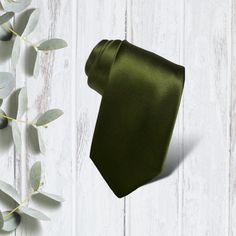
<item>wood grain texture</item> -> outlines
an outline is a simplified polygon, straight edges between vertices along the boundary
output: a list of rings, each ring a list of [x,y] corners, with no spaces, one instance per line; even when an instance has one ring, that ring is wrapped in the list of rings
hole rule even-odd
[[[231,18],[232,16],[231,23],[231,40],[230,44],[231,50],[231,62],[230,66],[231,72],[231,88],[230,99],[231,97],[230,104],[230,141],[230,160],[229,164],[230,168],[229,177],[230,180],[229,191],[230,196],[229,201],[229,235],[232,236],[236,235],[236,176],[235,172],[236,168],[236,159],[235,161],[236,153],[236,78],[235,80],[236,74],[236,65],[235,67],[236,59],[236,19],[235,15],[236,11],[236,2],[232,0]]]
[[[16,161],[14,153],[14,150],[12,142],[12,136],[11,127],[7,127],[6,129],[0,130],[0,148],[1,152],[0,159],[0,176],[1,180],[9,183],[18,188],[17,184],[15,171],[16,167]],[[10,64],[8,58],[10,57],[12,44],[11,42],[0,42],[0,71],[5,72],[11,71]],[[9,198],[4,194],[0,191],[0,210],[3,211],[11,209],[15,207],[14,201],[9,201]],[[12,107],[14,107],[15,102],[15,98],[16,97],[12,96],[8,98],[4,102],[1,108],[8,114],[13,114]],[[9,234],[7,234],[12,236],[16,234],[13,232]],[[1,10],[1,14],[3,13]],[[2,234],[1,230],[0,234]]]
[[[72,70],[72,37],[70,25],[72,24],[72,20],[71,15],[73,11],[71,2],[56,0],[48,1],[36,1],[31,5],[41,8],[41,19],[35,34],[32,34],[31,39],[34,43],[43,39],[56,38],[62,38],[66,40],[69,46],[65,50],[61,50],[46,54],[42,54],[40,58],[40,75],[37,79],[26,77],[26,82],[30,99],[29,106],[28,118],[32,119],[39,114],[53,108],[61,108],[64,112],[64,116],[52,123],[42,134],[46,144],[46,155],[37,155],[31,150],[27,150],[26,170],[29,170],[34,162],[40,159],[43,165],[43,178],[45,191],[61,195],[67,200],[61,206],[57,204],[53,204],[42,199],[35,198],[32,205],[37,209],[41,209],[51,218],[51,222],[43,222],[39,224],[28,219],[24,227],[23,235],[29,234],[32,235],[72,235],[73,227],[71,223],[73,205],[72,202],[72,189],[73,179],[71,170],[72,166],[72,102],[71,98],[72,82],[73,75]],[[26,56],[30,57],[30,51]]]
[[[84,71],[85,63],[93,47],[101,40],[105,38],[124,38],[125,34],[125,0],[118,1],[102,0],[98,1],[90,0],[86,1],[78,0],[77,20],[78,28],[77,36],[76,79],[75,93],[76,95],[76,147],[76,193],[76,235],[92,236],[90,235],[107,236],[114,235],[121,236],[124,232],[123,216],[124,206],[123,199],[117,199],[109,188],[89,157],[90,146],[91,142],[101,98],[97,93],[89,88],[87,84],[87,78]]]
[[[63,195],[67,201],[60,206],[35,199],[29,205],[43,211],[51,218],[51,222],[38,222],[25,217],[16,232],[6,235],[75,236],[231,236],[236,235],[236,163],[235,159],[236,151],[236,70],[234,65],[236,61],[236,3],[232,0],[221,1],[217,0],[178,0],[74,0],[70,1],[60,0],[33,0],[31,7],[41,8],[41,15],[38,27],[29,38],[32,42],[55,37],[63,38],[70,44],[67,49],[40,56],[40,76],[36,79],[30,76],[30,62],[32,54],[27,45],[23,46],[19,65],[13,71],[7,59],[10,55],[11,42],[0,42],[0,71],[11,71],[17,76],[17,88],[26,86],[29,94],[29,108],[25,118],[32,120],[39,114],[51,108],[62,108],[66,114],[51,125],[43,134],[47,148],[46,155],[37,154],[31,138],[26,135],[29,131],[22,125],[23,138],[26,142],[22,149],[21,155],[16,155],[13,147],[10,127],[0,131],[0,178],[16,186],[23,199],[29,191],[28,176],[30,167],[37,160],[41,160],[43,164],[44,190]],[[101,99],[99,95],[88,87],[84,67],[90,51],[100,40],[105,39],[125,38],[139,46],[152,51],[172,61],[186,66],[186,80],[182,102],[163,172],[155,181],[144,186],[122,199],[116,198],[103,179],[89,157],[90,146]],[[14,115],[13,109],[17,98],[12,95],[3,105],[10,115]],[[5,210],[14,206],[13,202],[7,201],[4,194],[0,193],[0,209]]]
[[[163,173],[159,178],[139,189],[127,197],[127,209],[126,226],[127,236],[135,235],[139,236],[146,235],[179,235],[179,231],[181,226],[181,195],[179,191],[181,183],[181,168],[177,169],[181,165],[182,151],[182,111],[180,111],[167,158]],[[148,50],[150,50],[177,63],[181,63],[182,51],[183,9],[181,2],[171,1],[129,1],[127,16],[128,18],[128,29],[127,38],[135,44]]]
[[[228,235],[229,187],[229,119],[230,49],[230,1],[185,1],[185,46],[184,61],[186,68],[186,77],[184,107],[184,144],[190,138],[194,136],[197,138],[197,144],[193,152],[190,153],[184,163],[183,204],[183,224],[182,235],[194,235],[198,236],[205,235]]]

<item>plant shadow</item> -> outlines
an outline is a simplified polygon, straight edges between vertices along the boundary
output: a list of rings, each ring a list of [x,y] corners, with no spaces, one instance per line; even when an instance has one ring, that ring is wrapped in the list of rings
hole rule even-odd
[[[20,90],[21,89],[18,89],[14,91],[7,100],[6,103],[7,110],[6,111],[7,115],[11,117],[16,118],[17,114],[18,106],[18,98]]]
[[[39,221],[35,219],[24,214],[21,214],[21,223],[22,225],[31,226],[28,229],[32,234],[35,233],[39,234],[41,231],[41,225]]]
[[[10,128],[9,126],[1,130],[0,131],[0,148],[1,152],[4,151],[8,151],[12,144],[13,139],[12,136],[11,126]]]
[[[0,63],[3,63],[7,61],[11,56],[12,49],[13,43],[13,41],[12,40],[8,40],[10,41],[0,42]]]
[[[38,139],[37,131],[36,128],[31,125],[27,126],[27,142],[29,149],[31,152],[31,153],[35,154],[39,154],[40,152],[39,144]]]
[[[187,140],[184,144],[184,151],[181,157],[180,148],[179,142],[178,140],[174,138],[171,143],[170,146],[166,159],[164,163],[163,169],[161,173],[146,184],[149,184],[160,180],[166,178],[172,174],[185,160],[198,144],[199,142],[199,138],[195,137],[192,138]]]
[[[32,76],[33,76],[34,72],[34,67],[37,55],[37,54],[36,50],[32,47],[27,47],[25,50],[25,54],[26,58],[25,63],[25,71],[27,75]],[[33,62],[34,63],[29,63],[29,62]]]

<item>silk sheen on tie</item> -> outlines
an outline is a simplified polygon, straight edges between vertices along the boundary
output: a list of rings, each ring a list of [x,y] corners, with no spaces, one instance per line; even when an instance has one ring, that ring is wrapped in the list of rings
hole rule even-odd
[[[184,67],[173,63],[153,53],[138,47],[125,40],[101,40],[92,51],[86,63],[85,70],[88,77],[88,85],[97,92],[102,95],[102,99],[91,146],[90,157],[109,186],[118,197],[123,197],[130,193],[139,187],[147,183],[159,174],[162,170],[175,123],[183,89],[185,76],[185,71]]]

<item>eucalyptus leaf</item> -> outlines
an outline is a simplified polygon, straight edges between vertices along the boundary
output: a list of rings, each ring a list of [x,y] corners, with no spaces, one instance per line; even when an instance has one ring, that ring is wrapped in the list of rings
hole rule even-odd
[[[58,195],[45,192],[41,192],[41,191],[38,193],[50,199],[60,203],[65,201],[65,199],[61,196]]]
[[[0,25],[0,41],[7,41],[11,40],[13,33],[7,29],[7,28],[2,25]],[[8,26],[6,27],[12,28],[12,26],[10,22],[6,22],[8,23],[4,23]]]
[[[21,44],[21,40],[19,36],[18,35],[15,39],[12,50],[11,61],[12,61],[12,65],[13,69],[17,67],[16,66],[18,62],[20,55]]]
[[[31,4],[32,0],[0,0],[3,8],[6,12],[18,12],[22,11],[26,8]]]
[[[6,114],[1,108],[0,111],[0,129],[3,129],[7,127],[8,125],[8,119],[4,117],[2,117],[7,115]],[[3,116],[1,116],[2,114]]]
[[[38,45],[40,46],[36,47],[38,48],[38,50],[44,51],[48,51],[61,49],[67,47],[67,42],[61,39],[55,38],[54,39],[50,39],[45,41]]]
[[[17,119],[21,119],[22,115],[23,116],[27,109],[28,103],[27,90],[25,87],[21,89],[20,90],[18,97],[18,106]]]
[[[24,30],[22,34],[23,36],[27,36],[31,33],[33,32],[33,31],[36,27],[38,23],[40,14],[40,10],[38,9],[33,9],[29,17],[28,21]]]
[[[40,116],[36,123],[36,126],[44,126],[55,120],[61,116],[63,115],[63,111],[59,109],[54,109],[50,110],[46,112]]]
[[[1,230],[4,224],[4,220],[2,212],[0,210],[0,230]]]
[[[46,150],[46,148],[44,142],[42,138],[41,131],[41,127],[36,127],[37,133],[38,143],[39,149],[42,154],[45,154]]]
[[[40,64],[40,60],[38,59],[40,59],[40,55],[39,52],[36,52],[35,60],[33,70],[33,75],[36,79],[38,77],[39,73]]]
[[[0,99],[6,98],[12,91],[14,89],[15,85],[15,79],[11,73],[5,72],[0,72]]]
[[[20,130],[16,121],[12,121],[12,132],[14,144],[15,145],[16,151],[19,155],[21,154],[21,150],[22,142]]]
[[[29,216],[38,220],[47,221],[51,220],[43,213],[37,210],[30,208],[22,206],[21,208],[20,206],[20,209],[24,214]]]
[[[10,19],[14,17],[14,13],[12,12],[8,12],[6,13],[1,16],[0,17],[0,25],[1,25],[9,21]]]
[[[41,161],[40,163],[39,161],[35,163],[32,167],[30,171],[30,180],[31,186],[35,192],[36,191],[39,189],[41,181]]]
[[[20,203],[20,198],[19,194],[15,188],[9,184],[1,180],[0,181],[0,190],[3,192],[15,201],[15,202]]]
[[[6,211],[4,212],[3,213],[3,217],[6,217],[6,220],[4,220],[4,224],[2,228],[3,231],[10,232],[15,230],[19,225],[21,221],[21,216],[16,212],[11,213],[11,215],[9,215],[10,211]]]
[[[3,99],[0,99],[0,107],[1,107],[3,103]]]

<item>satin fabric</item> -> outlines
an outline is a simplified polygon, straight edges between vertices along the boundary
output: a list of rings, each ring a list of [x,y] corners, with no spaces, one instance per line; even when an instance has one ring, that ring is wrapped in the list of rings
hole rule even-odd
[[[185,71],[184,67],[173,63],[153,53],[138,47],[125,40],[101,40],[92,51],[88,59],[85,67],[85,71],[88,77],[88,85],[97,92],[102,95],[102,99],[91,146],[90,157],[100,172],[103,177],[115,194],[119,197],[125,196],[160,174],[168,149],[178,110],[184,85]]]

